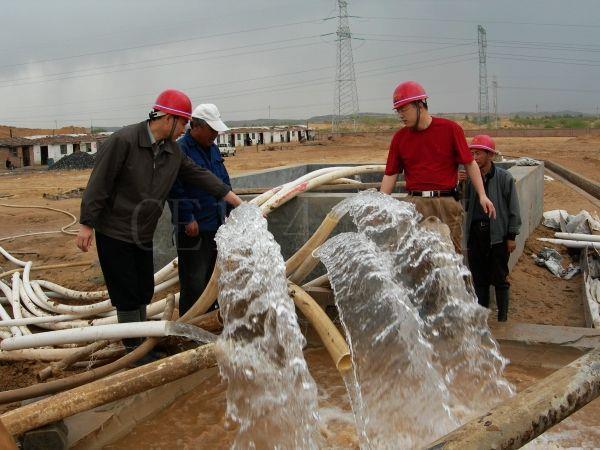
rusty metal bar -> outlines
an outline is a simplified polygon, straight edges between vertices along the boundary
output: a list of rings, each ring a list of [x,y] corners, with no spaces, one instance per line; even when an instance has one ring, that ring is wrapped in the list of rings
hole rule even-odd
[[[428,449],[460,450],[479,449],[515,449],[521,447],[599,396],[600,392],[600,346],[519,393],[511,399],[494,408],[487,413],[471,421],[426,447]]]

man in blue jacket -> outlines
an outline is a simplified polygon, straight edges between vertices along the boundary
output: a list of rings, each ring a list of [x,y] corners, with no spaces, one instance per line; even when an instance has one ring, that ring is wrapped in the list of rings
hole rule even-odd
[[[489,295],[490,285],[495,286],[496,301],[498,309],[498,321],[507,321],[509,298],[508,265],[509,257],[516,247],[515,240],[520,231],[521,219],[515,181],[510,172],[494,165],[493,159],[497,152],[492,138],[486,135],[479,135],[474,137],[469,147],[480,170],[486,194],[495,206],[496,218],[490,218],[482,209],[476,198],[476,193],[471,182],[467,184],[466,196],[467,202],[466,206],[467,216],[466,228],[469,266],[473,276],[473,281],[479,304],[489,308]]]
[[[214,238],[217,230],[224,221],[227,207],[225,202],[203,190],[181,180],[177,179],[171,190],[169,201],[175,233],[178,256],[178,266],[180,286],[179,313],[182,315],[189,310],[203,292],[215,266],[217,250]],[[217,107],[212,104],[200,104],[193,111],[189,130],[177,141],[183,153],[193,160],[197,165],[210,171],[227,185],[232,186],[218,147],[215,143],[218,133],[229,129],[222,121]]]

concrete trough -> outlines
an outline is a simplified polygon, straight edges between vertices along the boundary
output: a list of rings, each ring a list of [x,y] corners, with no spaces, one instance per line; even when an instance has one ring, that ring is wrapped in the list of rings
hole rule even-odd
[[[284,259],[290,257],[315,231],[331,208],[344,199],[356,194],[358,189],[353,192],[332,190],[327,192],[309,193],[302,194],[268,215],[269,229],[281,247]],[[511,256],[509,266],[512,270],[523,250],[525,241],[541,221],[543,210],[543,179],[544,166],[516,166],[506,163],[497,163],[502,167],[508,168],[516,180],[523,224],[521,233],[517,238],[517,249]],[[257,171],[232,177],[232,189],[261,188],[269,188],[281,185],[318,169],[336,166],[354,166],[359,164],[304,164]],[[166,206],[154,238],[154,263],[157,270],[165,265],[177,255],[173,242],[170,210]],[[384,173],[370,173],[355,176],[355,179],[364,183],[379,183]],[[355,230],[349,218],[345,217],[339,224],[333,234]],[[393,195],[400,200],[407,195],[399,191]],[[242,196],[249,201],[253,195]]]

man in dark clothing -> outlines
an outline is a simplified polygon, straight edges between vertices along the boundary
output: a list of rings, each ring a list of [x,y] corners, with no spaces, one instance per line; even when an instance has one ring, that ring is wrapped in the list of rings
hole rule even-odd
[[[125,127],[111,135],[100,148],[81,203],[80,228],[76,241],[82,251],[87,252],[92,242],[94,229],[96,234],[98,256],[111,302],[116,309],[119,322],[137,322],[146,320],[146,307],[150,302],[154,292],[152,239],[166,199],[175,179],[179,177],[189,183],[201,187],[214,196],[236,206],[242,202],[228,186],[208,171],[195,165],[179,148],[175,140],[183,131],[191,116],[191,102],[185,94],[170,88],[159,95],[147,121]],[[134,339],[125,339],[124,344],[130,351],[141,341]]]
[[[496,301],[498,309],[498,321],[507,321],[509,299],[508,262],[510,254],[516,247],[515,240],[520,231],[521,221],[519,205],[514,178],[508,171],[496,166],[492,161],[496,153],[494,140],[486,135],[479,135],[474,137],[470,146],[474,158],[481,172],[486,193],[496,208],[496,218],[492,219],[484,212],[476,198],[476,194],[471,183],[467,183],[466,194],[467,202],[466,206],[467,214],[466,228],[468,235],[467,243],[469,264],[479,304],[489,308],[489,295],[490,285],[495,286]]]
[[[217,229],[224,222],[227,206],[224,201],[203,189],[189,183],[179,177],[171,190],[169,201],[175,233],[178,256],[178,267],[180,286],[179,311],[181,316],[189,310],[203,292],[214,269],[217,253],[215,238]],[[229,129],[222,121],[217,107],[212,104],[201,104],[194,109],[189,130],[178,141],[180,148],[195,164],[208,170],[230,187],[231,183],[218,147],[215,143],[218,133]],[[215,302],[213,309],[219,305]]]

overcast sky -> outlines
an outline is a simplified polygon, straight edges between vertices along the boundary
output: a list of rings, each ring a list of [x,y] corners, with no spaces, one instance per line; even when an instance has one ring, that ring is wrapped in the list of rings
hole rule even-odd
[[[337,15],[335,0],[253,0],[241,1],[167,0],[23,0],[3,2],[0,56],[0,124],[35,127],[51,127],[69,125],[119,126],[144,119],[155,97],[163,89],[171,87],[186,91],[194,104],[210,102],[218,105],[225,120],[264,118],[274,118],[302,118],[332,113],[336,48],[334,42],[337,19],[322,20]],[[464,0],[349,0],[351,27],[360,112],[391,112],[391,92],[399,81],[412,79],[422,83],[430,95],[430,109],[434,112],[476,112],[478,95],[477,24],[481,24],[488,33],[488,80],[497,75],[499,112],[575,110],[595,114],[600,103],[600,1],[594,0]]]

